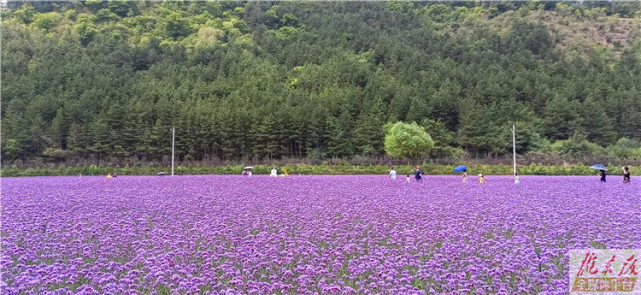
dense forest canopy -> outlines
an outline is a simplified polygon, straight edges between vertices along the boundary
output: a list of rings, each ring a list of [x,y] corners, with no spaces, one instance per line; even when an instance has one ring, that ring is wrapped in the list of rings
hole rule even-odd
[[[606,154],[621,158],[641,158],[641,5],[637,2],[385,2],[298,2],[104,1],[40,2],[10,1],[2,12],[2,161],[63,161],[73,159],[135,159],[139,161],[160,160],[171,154],[171,127],[176,126],[176,154],[181,161],[216,159],[343,158],[384,156],[384,125],[393,121],[416,122],[426,129],[435,142],[430,157],[443,157],[511,153],[511,124],[517,125],[517,153],[567,154],[571,155]]]

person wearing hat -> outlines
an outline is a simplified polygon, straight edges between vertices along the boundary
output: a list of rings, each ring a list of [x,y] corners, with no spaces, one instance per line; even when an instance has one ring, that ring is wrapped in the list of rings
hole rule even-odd
[[[484,184],[485,183],[483,174],[482,173],[478,175],[478,180],[480,184]]]

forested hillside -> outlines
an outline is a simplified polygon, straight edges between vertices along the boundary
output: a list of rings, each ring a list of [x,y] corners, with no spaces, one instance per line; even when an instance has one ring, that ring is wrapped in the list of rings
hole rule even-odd
[[[637,2],[610,3],[502,2],[490,3],[462,2],[187,2],[96,1],[11,3],[2,11],[2,154],[4,163],[73,161],[79,159],[134,161],[158,161],[170,155],[172,125],[176,127],[176,154],[180,161],[300,158],[321,159],[383,156],[383,124],[397,121],[416,122],[426,127],[436,144],[431,158],[511,154],[511,124],[517,125],[517,153],[564,154],[575,157],[597,155],[641,159],[641,5]]]

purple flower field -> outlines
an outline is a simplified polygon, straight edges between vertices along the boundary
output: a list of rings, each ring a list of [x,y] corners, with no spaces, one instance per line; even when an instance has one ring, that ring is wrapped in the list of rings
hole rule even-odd
[[[389,180],[386,176],[295,176],[284,178],[225,176],[122,176],[108,180],[103,177],[39,177],[2,179],[1,222],[1,267],[0,294],[411,294],[568,294],[568,250],[591,248],[641,248],[641,178],[634,177],[631,184],[622,184],[619,176],[611,176],[603,185],[597,177],[558,177],[522,176],[518,186],[508,176],[487,176],[485,185],[478,184],[473,176],[464,185],[458,176],[425,176],[422,183]]]

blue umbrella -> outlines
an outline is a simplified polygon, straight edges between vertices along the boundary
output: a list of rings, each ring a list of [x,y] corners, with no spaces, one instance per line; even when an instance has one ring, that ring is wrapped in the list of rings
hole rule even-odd
[[[604,165],[600,164],[595,164],[590,167],[590,169],[603,170],[607,170],[607,169]]]
[[[467,168],[466,166],[459,166],[455,168],[454,167],[454,172],[462,172],[468,169]]]

